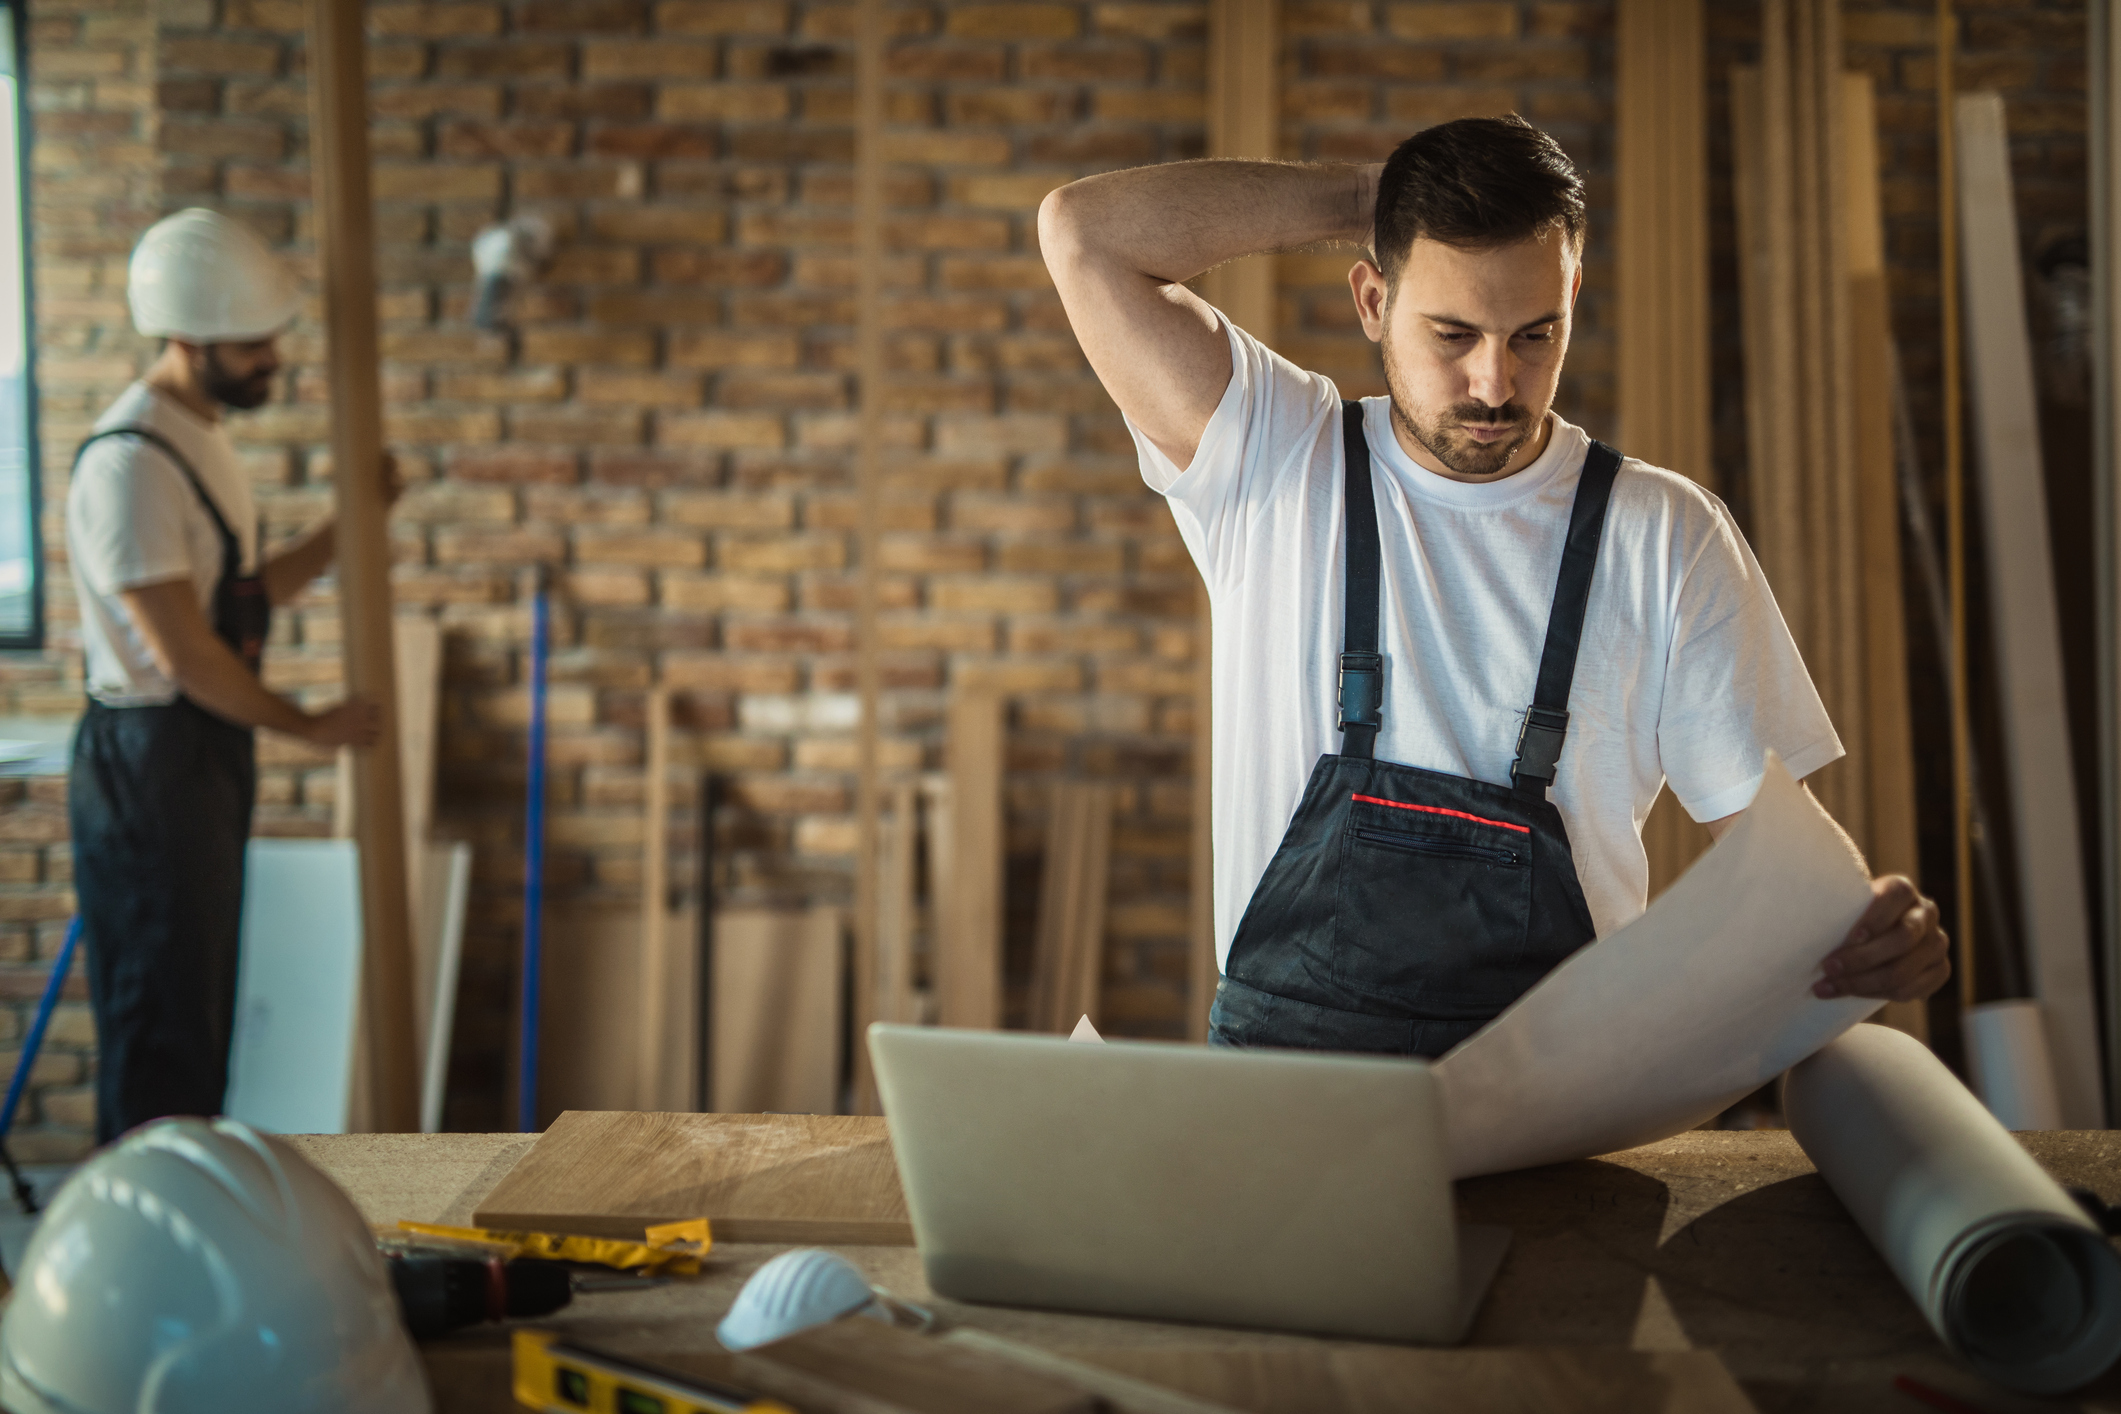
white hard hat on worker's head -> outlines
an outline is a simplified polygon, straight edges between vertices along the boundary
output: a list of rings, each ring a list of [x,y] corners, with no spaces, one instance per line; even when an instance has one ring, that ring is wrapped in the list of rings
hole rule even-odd
[[[34,1232],[0,1327],[0,1405],[15,1414],[196,1414],[254,1409],[286,1414],[426,1414],[432,1407],[420,1362],[399,1314],[386,1268],[361,1217],[345,1194],[289,1147],[231,1120],[179,1119],[147,1124],[93,1159],[67,1182]]]
[[[277,334],[291,322],[298,311],[298,295],[291,271],[248,226],[205,208],[188,208],[158,222],[143,235],[132,256],[128,276],[128,298],[134,325],[140,334],[204,344],[258,340]]]

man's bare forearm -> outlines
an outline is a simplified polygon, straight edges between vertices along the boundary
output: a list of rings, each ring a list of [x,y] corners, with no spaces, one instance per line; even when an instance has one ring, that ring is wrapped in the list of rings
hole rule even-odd
[[[1378,167],[1202,159],[1102,174],[1074,182],[1053,195],[1050,221],[1073,237],[1071,243],[1163,283],[1183,283],[1216,266],[1247,255],[1331,243],[1370,244]]]

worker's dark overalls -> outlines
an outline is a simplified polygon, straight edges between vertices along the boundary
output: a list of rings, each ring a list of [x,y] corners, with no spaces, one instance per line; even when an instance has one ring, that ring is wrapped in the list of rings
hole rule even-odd
[[[1566,733],[1568,697],[1618,453],[1593,442],[1575,497],[1533,699],[1521,731],[1511,787],[1372,759],[1383,703],[1384,664],[1378,646],[1381,552],[1361,404],[1345,402],[1347,575],[1338,716],[1345,749],[1319,759],[1281,843],[1238,924],[1212,1011],[1211,1041],[1226,1044],[1439,1056],[1500,1012],[1595,934],[1561,816],[1546,796]]]
[[[84,923],[92,1010],[98,1035],[97,1137],[100,1144],[151,1118],[173,1114],[214,1115],[223,1109],[234,1020],[245,853],[257,784],[253,733],[181,697],[165,705],[110,707],[91,701],[74,740],[68,796],[78,907]],[[135,436],[157,447],[181,471],[218,529],[223,565],[213,593],[212,628],[254,674],[259,670],[271,609],[261,575],[242,575],[241,543],[187,461],[166,439],[146,428],[122,427],[96,433],[81,448],[105,437]]]

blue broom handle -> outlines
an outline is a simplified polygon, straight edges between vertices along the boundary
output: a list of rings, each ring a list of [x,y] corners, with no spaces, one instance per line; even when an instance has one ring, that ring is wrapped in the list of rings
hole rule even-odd
[[[61,952],[52,969],[6,1093],[4,1104],[0,1104],[0,1139],[11,1133],[13,1122],[70,968],[82,931],[82,918],[77,913],[70,921]]]
[[[538,1075],[546,745],[546,701],[549,612],[547,595],[542,590],[535,596],[531,668],[531,708],[529,746],[522,950],[520,1071],[518,1129],[526,1133],[535,1131]]]

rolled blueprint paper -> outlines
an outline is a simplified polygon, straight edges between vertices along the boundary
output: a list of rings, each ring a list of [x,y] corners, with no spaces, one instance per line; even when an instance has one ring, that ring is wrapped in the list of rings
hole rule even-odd
[[[1882,1026],[1859,1026],[1792,1070],[1784,1082],[1783,1105],[1793,1135],[1878,1249],[1944,1342],[1978,1372],[1998,1383],[2031,1394],[2061,1394],[2097,1378],[2121,1355],[2121,1259],[2085,1214],[1924,1045]]]
[[[1494,1021],[1444,1056],[1434,1069],[1444,1096],[1447,1140],[1454,1179],[1578,1158],[1647,1143],[1689,1129],[1755,1090],[1875,1010],[1878,1000],[1813,997],[1824,957],[1843,941],[1872,898],[1866,869],[1829,817],[1771,754],[1756,798],[1727,833],[1639,918],[1576,953]]]
[[[1975,1092],[2004,1128],[2015,1131],[2052,1130],[2064,1128],[2054,1069],[2040,1005],[2036,1000],[2024,999],[1979,1004],[1966,1011],[1966,1048]]]

